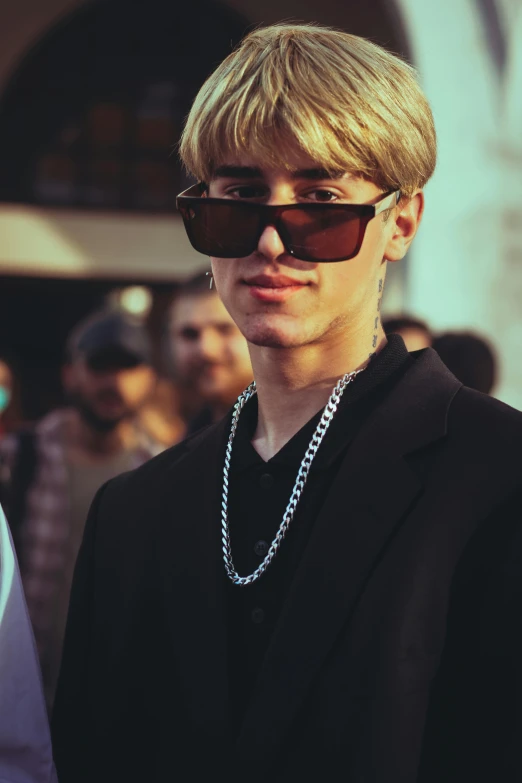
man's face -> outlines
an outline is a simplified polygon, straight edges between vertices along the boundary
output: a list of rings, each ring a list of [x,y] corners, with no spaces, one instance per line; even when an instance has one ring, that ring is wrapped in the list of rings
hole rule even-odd
[[[153,390],[156,378],[154,371],[149,366],[141,364],[131,367],[105,367],[101,369],[93,369],[83,357],[78,357],[62,371],[65,389],[72,402],[80,411],[91,425],[97,429],[109,431],[122,420],[132,418],[146,401]]]
[[[12,373],[8,365],[4,361],[0,360],[0,386],[10,390],[12,387]]]
[[[170,316],[170,340],[177,376],[182,384],[194,391],[203,403],[219,403],[229,406],[253,378],[247,344],[216,292],[191,296],[184,296],[174,303]]]
[[[11,399],[13,379],[11,371],[8,365],[4,361],[0,360],[0,415],[6,410],[10,403]]]
[[[348,327],[354,333],[361,323],[368,323],[368,313],[377,317],[379,293],[383,286],[385,269],[383,260],[392,248],[391,260],[398,260],[397,249],[388,247],[396,233],[395,209],[386,221],[381,214],[369,222],[360,252],[349,261],[332,263],[314,263],[299,260],[288,254],[275,228],[267,225],[260,239],[256,251],[247,257],[235,259],[212,258],[212,268],[218,291],[226,307],[248,341],[256,345],[280,348],[292,348],[315,343],[319,345],[342,337]],[[364,179],[346,174],[330,179],[313,160],[297,155],[291,162],[292,171],[263,168],[253,159],[233,159],[220,166],[209,186],[210,197],[237,199],[266,204],[354,203],[359,204],[374,204],[384,196],[376,185]]]

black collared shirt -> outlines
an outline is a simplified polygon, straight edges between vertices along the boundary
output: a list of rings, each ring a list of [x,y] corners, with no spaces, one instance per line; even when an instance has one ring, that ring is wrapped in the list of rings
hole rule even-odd
[[[259,580],[245,587],[236,586],[227,578],[227,605],[231,707],[230,711],[232,728],[237,730],[288,590],[306,546],[317,517],[348,448],[360,427],[389,392],[411,361],[401,338],[397,335],[391,335],[387,344],[362,373],[345,389],[337,412],[313,461],[307,483],[286,537],[270,566]],[[266,462],[257,453],[251,443],[257,422],[257,397],[248,402],[240,417],[232,453],[229,496],[229,520],[232,554],[235,568],[242,577],[250,574],[261,564],[280,525],[292,492],[299,467],[323,411],[318,412],[279,452]]]

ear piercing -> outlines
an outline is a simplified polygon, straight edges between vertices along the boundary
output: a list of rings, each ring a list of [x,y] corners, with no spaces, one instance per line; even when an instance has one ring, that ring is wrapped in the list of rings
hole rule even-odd
[[[213,285],[213,277],[212,273],[207,271],[206,274],[208,276],[210,276],[209,288],[212,289]]]

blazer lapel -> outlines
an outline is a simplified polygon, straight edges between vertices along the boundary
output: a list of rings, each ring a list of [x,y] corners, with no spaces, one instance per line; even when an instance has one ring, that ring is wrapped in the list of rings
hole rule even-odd
[[[461,385],[444,367],[434,352],[430,350],[420,356],[351,444],[318,518],[307,548],[287,597],[264,662],[238,741],[238,751],[243,758],[255,757],[256,748],[262,747],[265,754],[274,753],[304,700],[311,682],[348,619],[383,550],[422,490],[422,485],[404,459],[404,455],[443,436],[450,402]]]
[[[188,452],[173,466],[165,477],[168,487],[158,494],[163,499],[168,498],[161,512],[165,519],[160,556],[162,563],[163,581],[172,638],[174,657],[179,668],[181,684],[185,691],[191,724],[201,733],[202,746],[221,741],[226,734],[228,693],[224,599],[224,570],[221,553],[220,510],[221,481],[227,420],[187,442]]]

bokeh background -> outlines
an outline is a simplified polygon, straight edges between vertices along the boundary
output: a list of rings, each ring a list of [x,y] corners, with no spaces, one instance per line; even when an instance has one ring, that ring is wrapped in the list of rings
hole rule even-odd
[[[293,19],[334,25],[377,42],[402,55],[416,66],[434,111],[439,140],[439,166],[426,191],[427,207],[422,227],[408,258],[391,271],[385,302],[385,313],[406,311],[426,320],[435,331],[469,329],[486,336],[496,348],[501,365],[497,396],[522,409],[522,364],[518,358],[522,339],[522,0],[227,0],[16,0],[2,0],[0,7],[0,355],[15,364],[26,418],[35,419],[59,402],[60,369],[66,335],[81,317],[111,300],[146,318],[160,352],[165,310],[178,281],[206,266],[205,259],[191,250],[174,207],[176,194],[189,184],[176,158],[175,146],[191,100],[205,77],[252,25]]]

